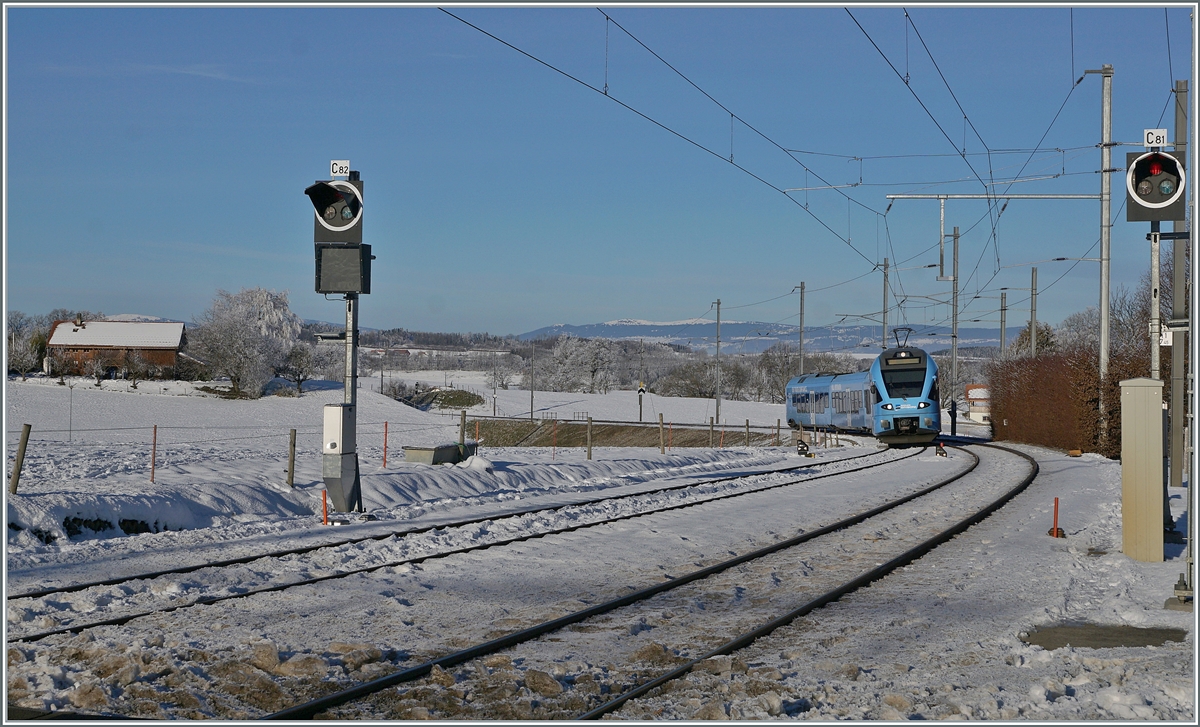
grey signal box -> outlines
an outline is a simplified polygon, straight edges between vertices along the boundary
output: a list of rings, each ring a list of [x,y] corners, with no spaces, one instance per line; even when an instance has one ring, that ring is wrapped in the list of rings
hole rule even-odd
[[[356,407],[352,404],[329,404],[324,407],[322,450],[322,473],[326,488],[337,512],[349,512],[353,509],[362,507],[360,482],[356,451]]]
[[[315,243],[315,289],[317,293],[354,293],[369,294],[371,285],[371,246],[367,244],[348,245],[325,243]]]

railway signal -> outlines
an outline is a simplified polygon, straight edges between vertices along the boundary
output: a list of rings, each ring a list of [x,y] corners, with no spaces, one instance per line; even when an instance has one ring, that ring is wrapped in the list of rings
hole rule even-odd
[[[346,328],[341,337],[345,342],[344,404],[328,404],[324,410],[322,458],[322,477],[337,512],[363,511],[361,485],[356,446],[356,401],[358,314],[359,294],[370,294],[371,246],[362,243],[363,185],[358,172],[350,169],[348,160],[332,160],[329,174],[348,178],[315,182],[304,190],[314,209],[315,291],[324,294],[344,294],[346,309]]]
[[[363,184],[357,171],[350,171],[347,180],[318,181],[304,190],[314,208],[314,243],[360,244],[362,240],[363,194]]]
[[[1182,162],[1170,153],[1154,149],[1147,152],[1127,152],[1126,177],[1127,199],[1127,221],[1181,221],[1185,219],[1186,198],[1184,192],[1186,185],[1186,177]]]

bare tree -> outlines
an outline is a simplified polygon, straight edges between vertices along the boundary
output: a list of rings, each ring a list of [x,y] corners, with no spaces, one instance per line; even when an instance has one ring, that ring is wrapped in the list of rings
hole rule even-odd
[[[298,341],[289,351],[282,365],[278,370],[278,375],[296,384],[298,394],[302,394],[302,386],[304,382],[312,379],[316,373],[318,360],[316,345],[308,342]]]
[[[97,352],[87,363],[86,369],[89,374],[95,378],[95,386],[100,387],[103,379],[108,375],[109,370],[112,366],[113,362],[111,355],[101,352]]]
[[[73,359],[65,349],[56,347],[47,349],[47,357],[49,361],[49,373],[53,374],[57,373],[60,385],[65,385],[65,375],[71,370],[74,363]]]
[[[133,349],[126,352],[124,359],[124,366],[126,378],[130,381],[131,388],[136,390],[139,379],[148,378],[151,367],[143,352],[139,349]]]

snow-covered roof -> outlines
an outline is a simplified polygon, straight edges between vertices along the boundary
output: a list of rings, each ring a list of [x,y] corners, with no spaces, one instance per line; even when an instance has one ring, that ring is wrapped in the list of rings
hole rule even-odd
[[[181,322],[86,321],[79,325],[74,321],[59,321],[54,324],[48,346],[79,347],[150,348],[168,348],[175,349],[180,346],[185,325]]]
[[[965,392],[967,399],[990,399],[990,393],[989,389],[981,385],[968,385]]]

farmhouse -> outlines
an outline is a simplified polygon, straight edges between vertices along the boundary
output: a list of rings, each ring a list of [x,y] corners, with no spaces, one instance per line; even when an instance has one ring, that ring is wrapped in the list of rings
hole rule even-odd
[[[968,417],[972,420],[981,423],[986,423],[990,421],[990,393],[986,385],[978,384],[972,384],[965,387],[965,391],[968,407]]]
[[[187,339],[182,322],[77,321],[55,321],[51,327],[44,370],[51,374],[90,372],[95,361],[100,361],[111,375],[128,367],[139,355],[147,366],[162,369],[174,369]],[[56,367],[65,367],[66,371],[59,371]]]

